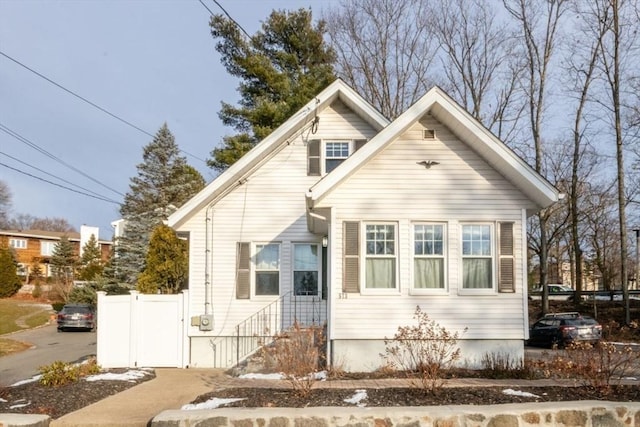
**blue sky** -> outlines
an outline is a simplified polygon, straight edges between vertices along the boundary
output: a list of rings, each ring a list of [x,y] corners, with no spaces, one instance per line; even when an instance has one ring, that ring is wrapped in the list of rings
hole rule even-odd
[[[232,134],[233,130],[223,127],[217,115],[221,101],[237,103],[237,80],[228,75],[220,63],[208,25],[209,13],[198,0],[0,0],[0,52],[10,57],[146,132],[154,134],[166,120],[180,148],[191,155],[186,155],[188,162],[199,170],[209,183],[216,175],[203,162],[225,134]],[[69,191],[16,171],[22,171],[82,192],[92,192],[120,204],[142,158],[142,150],[153,138],[71,95],[0,54],[0,180],[7,183],[12,193],[12,214],[25,213],[40,217],[66,218],[77,230],[83,224],[100,227],[100,238],[112,238],[111,222],[119,217],[119,205]],[[325,0],[218,0],[228,13],[252,35],[273,9],[293,9],[311,7],[316,18],[333,2]],[[222,12],[212,0],[202,0],[215,13]],[[51,176],[47,173],[84,188],[80,189]],[[7,131],[17,134],[22,140],[9,135]]]

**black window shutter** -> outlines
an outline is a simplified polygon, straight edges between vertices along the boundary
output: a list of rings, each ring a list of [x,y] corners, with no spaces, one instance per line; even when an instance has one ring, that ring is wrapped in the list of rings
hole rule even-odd
[[[250,243],[244,242],[237,242],[237,262],[236,285],[236,299],[250,299],[250,264],[251,260],[250,247]]]
[[[320,155],[321,141],[318,139],[308,140],[307,145],[308,176],[321,176],[320,159]]]
[[[359,240],[359,222],[344,222],[343,229],[343,292],[348,293],[359,293],[359,251],[360,247]]]
[[[514,235],[513,233],[514,223],[510,222],[499,222],[499,256],[498,260],[499,264],[498,279],[498,288],[499,292],[515,292],[515,268],[514,245]]]

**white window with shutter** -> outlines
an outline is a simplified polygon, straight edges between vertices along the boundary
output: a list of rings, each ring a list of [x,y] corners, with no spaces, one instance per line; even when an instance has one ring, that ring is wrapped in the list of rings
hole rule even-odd
[[[397,224],[393,223],[368,223],[364,225],[364,280],[363,293],[375,294],[380,293],[398,293],[399,289],[397,274],[398,255]]]
[[[307,142],[307,174],[310,176],[320,176],[331,172],[368,141],[365,140],[353,140],[349,139],[343,140],[326,140],[314,139]]]
[[[466,293],[485,293],[494,291],[495,275],[495,271],[494,228],[493,224],[481,223],[474,223],[472,224],[461,224],[461,241],[462,275],[461,292]]]

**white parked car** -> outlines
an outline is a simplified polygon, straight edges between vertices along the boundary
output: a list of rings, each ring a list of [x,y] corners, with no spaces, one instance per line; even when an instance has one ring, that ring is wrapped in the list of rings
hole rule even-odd
[[[567,301],[573,299],[575,291],[571,287],[561,284],[548,284],[547,287],[549,296],[549,300],[562,300]],[[536,300],[540,300],[542,297],[542,287],[534,288],[529,295],[529,299]]]

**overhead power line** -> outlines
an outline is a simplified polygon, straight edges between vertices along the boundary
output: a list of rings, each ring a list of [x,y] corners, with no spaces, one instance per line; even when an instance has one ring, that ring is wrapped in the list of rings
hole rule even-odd
[[[233,18],[231,16],[222,6],[217,0],[212,0],[222,11],[247,37],[247,38],[251,39],[251,37],[245,29]],[[205,3],[201,0],[198,1],[202,4],[203,8],[204,7],[209,11],[210,15],[214,16],[214,14]]]
[[[95,183],[119,195],[124,197],[124,194],[108,186],[96,179],[90,176],[84,172],[62,160],[16,132],[1,123],[0,124],[0,130],[6,133],[21,142],[52,159],[72,170],[89,179]]]
[[[144,134],[153,138],[153,134],[141,128],[100,106],[84,97],[56,82],[30,67],[5,53],[0,50],[0,55],[1,55],[34,74],[64,91],[88,104],[102,112]],[[180,151],[206,164],[206,161],[184,150],[180,149]]]
[[[72,188],[67,187],[62,185],[42,178],[20,170],[0,162],[0,166],[3,166],[9,169],[11,169],[17,172],[50,184],[73,192],[107,202],[112,203],[119,205],[119,203],[114,201],[110,199],[105,198],[82,192]]]
[[[0,150],[0,154],[10,158],[15,161],[38,171],[58,180],[59,180],[80,189],[93,194],[98,197],[102,199],[108,200],[114,203],[118,203],[117,201],[110,199],[95,192],[89,189],[80,186],[63,178],[60,177],[45,171],[37,167],[23,161],[15,157],[1,151]]]

